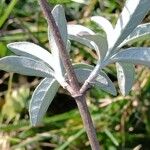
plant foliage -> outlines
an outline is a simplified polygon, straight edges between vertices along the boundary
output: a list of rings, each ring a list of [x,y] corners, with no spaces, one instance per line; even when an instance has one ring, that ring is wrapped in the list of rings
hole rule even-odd
[[[92,21],[96,22],[106,33],[106,37],[102,35],[100,35],[85,27],[80,25],[68,25],[66,20],[64,11],[61,5],[56,5],[52,12],[58,27],[67,50],[70,51],[70,42],[68,39],[68,34],[70,39],[81,43],[95,50],[98,56],[98,61],[95,68],[91,66],[84,64],[75,64],[74,69],[79,81],[83,84],[88,77],[92,74],[96,74],[95,80],[90,82],[91,85],[96,86],[105,91],[115,95],[117,94],[115,87],[112,82],[106,74],[102,69],[108,65],[112,63],[116,63],[118,81],[121,92],[124,96],[128,94],[133,84],[134,78],[134,64],[141,64],[150,66],[150,48],[146,47],[142,48],[130,48],[124,49],[121,47],[128,43],[144,37],[150,34],[149,29],[149,24],[138,25],[149,11],[150,5],[149,0],[127,0],[124,8],[116,24],[115,29],[108,20],[100,16],[96,16],[92,17]],[[66,75],[64,67],[61,62],[57,45],[50,28],[48,30],[48,37],[50,45],[51,53],[37,45],[29,42],[17,42],[8,44],[8,48],[14,53],[19,56],[10,56],[0,59],[0,68],[1,70],[14,72],[26,75],[44,77],[44,78],[39,85],[35,90],[31,99],[30,106],[30,118],[32,125],[39,125],[45,113],[52,101],[60,85],[64,86],[64,81],[66,81]],[[96,67],[98,68],[98,72],[94,72]]]

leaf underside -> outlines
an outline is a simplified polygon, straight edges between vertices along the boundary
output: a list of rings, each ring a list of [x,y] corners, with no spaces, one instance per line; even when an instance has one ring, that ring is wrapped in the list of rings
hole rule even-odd
[[[108,48],[108,46],[107,39],[101,35],[97,35],[99,34],[95,35],[85,35],[81,37],[86,39],[84,40],[88,40],[89,42],[87,43],[90,43],[93,48],[96,52],[98,56],[99,60],[103,61],[102,60],[106,55]]]
[[[114,39],[114,43],[113,48],[114,48],[121,44],[128,35],[139,25],[150,9],[150,1],[148,0],[127,0],[122,12],[117,22],[116,26],[114,30],[114,34],[115,38]]]
[[[57,92],[59,87],[59,83],[53,78],[46,78],[41,81],[41,82],[37,87],[33,93],[30,103],[29,110],[31,124],[34,126],[39,125],[41,123],[42,119],[46,112],[53,99]]]
[[[135,28],[133,32],[118,46],[121,47],[129,43],[129,44],[133,44],[131,43],[141,40],[150,39],[150,23],[145,23],[147,24],[142,24]]]
[[[69,39],[80,43],[92,49],[94,49],[93,43],[92,43],[83,36],[90,35],[95,35],[95,33],[91,30],[88,28],[81,25],[67,25],[68,33],[68,37]]]
[[[126,96],[124,95],[128,95],[133,85],[134,81],[135,69],[133,64],[125,63],[121,62],[117,62],[116,64],[117,74],[118,82],[120,90],[122,94],[122,95]]]
[[[68,29],[69,39],[73,40],[74,41],[78,42],[96,51],[97,54],[99,59],[105,58],[104,57],[108,49],[107,40],[106,38],[101,35],[96,34],[91,30],[85,27],[78,25],[68,25]],[[72,30],[75,29],[74,31]]]
[[[114,30],[112,24],[105,18],[101,16],[94,16],[90,19],[93,21],[105,31],[107,37],[108,47],[110,47],[112,40],[113,35],[114,37],[113,32]]]
[[[91,83],[90,84],[95,86],[113,95],[116,95],[117,94],[114,85],[107,75],[102,71],[100,71],[96,79]],[[87,78],[88,78],[94,68],[94,67],[89,65],[83,64],[76,64],[78,65],[74,65],[76,75],[77,75],[78,80],[80,83],[84,83]]]
[[[64,68],[62,64],[59,52],[59,47],[58,49],[57,43],[55,37],[55,33],[54,33],[52,28],[48,27],[48,37],[51,49],[52,54],[54,58],[53,60],[54,64],[53,68],[54,68],[56,76],[58,76],[57,79],[63,80]],[[67,48],[67,41],[68,37],[67,30],[67,22],[65,17],[65,13],[63,7],[60,5],[56,5],[52,11],[52,14],[54,18],[59,31],[65,46],[66,46],[66,50]]]
[[[27,57],[34,59],[41,60],[44,62],[46,62],[52,69],[53,67],[53,59],[51,54],[47,51],[41,47],[33,43],[29,42],[24,42],[24,41],[22,42],[16,42],[8,44],[7,46],[11,51],[17,55],[19,55]]]
[[[5,71],[10,72],[18,73],[24,75],[34,76],[47,77],[52,77],[54,74],[52,70],[46,65],[42,62],[40,61],[34,60],[30,58],[19,56],[7,56],[5,57],[0,59],[0,69]]]
[[[111,62],[113,63],[114,62],[123,62],[137,64],[145,65],[149,67],[150,67],[150,48],[146,47],[141,47],[137,48],[133,47],[134,48],[130,48],[119,51],[118,53],[111,58]]]

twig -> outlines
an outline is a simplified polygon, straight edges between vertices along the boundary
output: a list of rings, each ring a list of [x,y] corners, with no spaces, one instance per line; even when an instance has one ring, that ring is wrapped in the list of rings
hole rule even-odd
[[[91,83],[95,80],[98,75],[100,70],[101,70],[106,66],[109,64],[108,58],[106,56],[105,60],[102,61],[104,62],[98,61],[97,64],[94,69],[89,76],[85,81],[81,88],[80,89],[80,93],[82,94],[86,92],[91,86],[90,83]]]
[[[72,65],[70,59],[69,55],[66,50],[66,48],[61,37],[58,27],[56,24],[51,12],[50,8],[47,1],[45,0],[39,0],[40,4],[41,7],[47,19],[49,27],[51,28],[53,32],[54,38],[58,47],[60,56],[65,69],[69,80],[69,85],[68,83],[67,89],[75,99],[81,116],[83,121],[84,126],[87,133],[92,150],[100,150],[100,148],[96,135],[95,129],[89,112],[84,94],[80,94],[80,86],[76,76]]]
[[[97,63],[97,64],[94,69],[91,73],[89,77],[86,79],[84,83],[80,89],[80,93],[82,94],[86,92],[90,87],[90,83],[95,79],[96,79],[97,76],[101,67],[100,63]]]

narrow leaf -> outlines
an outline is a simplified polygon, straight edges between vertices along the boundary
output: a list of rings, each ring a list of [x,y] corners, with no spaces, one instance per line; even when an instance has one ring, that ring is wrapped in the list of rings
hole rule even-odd
[[[101,71],[100,72],[97,78],[96,79],[95,86],[102,89],[103,90],[115,96],[117,95],[117,92],[115,87],[113,83],[110,79],[105,72]],[[104,78],[107,80],[108,84],[109,85],[102,84],[103,77]]]
[[[73,68],[76,69],[88,69],[93,70],[94,68],[94,66],[88,64],[82,63],[75,63],[74,65],[73,63]]]
[[[7,9],[5,6],[5,10],[2,16],[1,15],[0,24],[0,29],[2,27],[5,22],[8,18],[14,8],[18,1],[19,0],[11,0],[8,6],[7,5]]]
[[[50,44],[52,54],[54,58],[53,60],[54,62],[54,69],[57,76],[59,75],[60,82],[64,82],[60,80],[63,80],[64,69],[63,67],[59,53],[59,50],[54,37],[53,28],[52,30],[49,26],[48,28],[48,36]],[[52,11],[52,14],[55,20],[56,24],[57,25],[61,35],[63,41],[65,46],[66,46],[67,49],[67,41],[68,37],[67,30],[67,22],[65,17],[65,13],[63,7],[60,5],[56,5]]]
[[[121,93],[125,96],[125,95],[129,94],[130,91],[133,85],[134,80],[135,70],[134,65],[129,63],[117,62],[116,64],[117,74],[118,82]]]
[[[80,43],[81,44],[82,44],[92,49],[98,49],[97,45],[93,42],[85,38],[85,34],[84,36],[81,36],[69,35],[69,39]]]
[[[130,48],[119,51],[116,55],[113,56],[110,61],[113,62],[125,62],[129,63],[138,64],[146,65],[146,66],[150,67],[150,48],[144,47],[136,48],[132,47],[134,48]]]
[[[95,33],[93,31],[86,27],[79,25],[69,25],[67,26],[68,30],[69,39],[80,43],[92,49],[94,49],[93,43],[92,43],[85,38],[81,36],[90,35],[94,35]]]
[[[78,69],[80,68],[76,69],[75,68],[75,72],[77,76],[78,80],[80,83],[84,83],[85,81],[89,76],[92,71],[92,70],[86,68]],[[101,76],[102,82],[101,80],[102,84],[108,85],[108,83],[106,79],[102,77]],[[92,84],[95,82],[90,83]]]
[[[42,120],[49,106],[54,98],[54,97],[56,94],[59,87],[59,85],[57,81],[53,78],[45,78],[45,79],[41,81],[41,82],[35,90],[33,94],[31,99],[29,108],[30,118],[32,125],[35,126],[41,123]]]
[[[49,65],[51,66],[49,67],[53,67],[53,59],[51,54],[47,51],[41,47],[33,43],[27,42],[13,42],[15,43],[11,43],[6,46],[11,50],[11,51],[17,55],[19,55],[29,57],[35,59],[39,59],[45,62]]]
[[[68,40],[67,36],[68,38],[67,29],[67,23],[64,10],[62,6],[63,5],[56,5],[52,11],[52,14],[59,29],[60,33],[65,45],[67,45],[67,38]],[[53,36],[51,30],[53,29],[49,29],[50,31],[49,30],[50,34],[49,32],[50,36],[49,34],[50,42],[52,37],[53,40]],[[53,44],[52,42],[51,44]]]
[[[112,25],[106,18],[99,16],[94,16],[90,19],[96,23],[106,32],[108,44],[110,48],[110,46],[112,41],[112,37],[115,36],[113,34],[113,30],[114,30]]]
[[[122,12],[117,22],[116,26],[114,30],[114,43],[113,47],[116,47],[121,44],[122,41],[132,32],[143,19],[146,15],[150,9],[150,1],[148,0],[127,0]]]
[[[53,76],[54,73],[53,72],[49,67],[42,62],[40,61],[34,60],[30,58],[18,56],[7,56],[1,59],[0,60],[0,70],[4,70],[5,71],[17,73],[25,75],[34,76],[46,77],[50,77]]]
[[[100,72],[95,80],[91,83],[90,84],[94,85],[99,88],[113,95],[116,95],[116,90],[113,83],[112,82],[106,74],[102,71],[100,71]],[[80,83],[84,83],[85,81],[89,76],[94,68],[95,67],[91,66],[83,64],[81,65],[74,66],[75,68],[75,72]],[[85,65],[84,69],[83,67]]]
[[[106,38],[100,35],[97,35],[91,30],[90,29],[80,25],[68,25],[68,29],[69,39],[73,40],[82,44],[90,48],[95,50],[97,54],[99,59],[105,58],[104,57],[108,49],[107,41]]]
[[[67,28],[69,37],[73,37],[71,36],[75,37],[73,36],[77,37],[75,36],[89,35],[94,35],[95,33],[90,29],[84,26],[80,25],[73,25],[69,24],[68,26],[67,24]]]
[[[85,129],[83,128],[80,129],[69,137],[69,139],[67,140],[59,146],[58,145],[57,150],[63,150],[68,149],[69,146],[73,144],[72,143],[78,139],[85,133]],[[70,116],[70,118],[71,118],[71,117]]]
[[[87,4],[85,5],[89,4],[89,0],[70,0],[78,3]]]
[[[110,132],[107,128],[103,130],[105,131],[104,132],[112,142],[114,145],[118,147],[119,146],[119,142],[117,138],[113,135],[111,131]]]
[[[133,32],[121,43],[119,47],[121,47],[129,43],[131,44],[131,43],[144,39],[150,38],[150,23],[145,23],[147,24],[142,24],[135,28]]]
[[[83,38],[86,40],[88,40],[86,41],[92,45],[94,50],[95,50],[97,54],[99,59],[101,59],[101,62],[104,57],[105,57],[108,50],[108,46],[107,39],[101,35],[86,35],[84,36],[80,36]]]

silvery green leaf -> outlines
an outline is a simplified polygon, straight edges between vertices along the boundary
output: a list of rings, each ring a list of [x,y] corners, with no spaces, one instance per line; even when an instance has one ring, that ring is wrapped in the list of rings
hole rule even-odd
[[[84,26],[80,25],[74,25],[68,24],[70,25],[67,25],[68,34],[71,39],[74,40],[76,39],[73,39],[77,36],[88,35],[94,35],[95,33],[90,29]]]
[[[145,47],[141,47],[137,48],[134,47],[132,48],[125,49],[120,51],[116,54],[110,59],[110,63],[113,62],[124,62],[136,64],[140,64],[145,65],[149,67],[150,67],[150,48]]]
[[[108,50],[108,46],[107,39],[101,35],[84,35],[80,37],[85,38],[83,39],[87,40],[88,43],[92,43],[90,44],[94,47],[93,48],[96,52],[98,56],[98,58],[102,60],[106,55],[106,54]]]
[[[112,82],[106,74],[102,71],[100,71],[96,79],[91,83],[90,84],[94,85],[99,88],[113,95],[116,95],[116,90],[113,83]],[[89,65],[85,65],[85,68],[83,68],[84,64],[81,65],[75,66],[74,65],[75,69],[75,72],[77,76],[78,80],[80,83],[84,83],[85,81],[89,76],[94,68],[94,67],[91,66],[91,69],[87,69],[90,68]]]
[[[17,73],[25,75],[34,76],[47,77],[51,77],[55,74],[53,72],[47,65],[40,61],[25,57],[19,56],[7,56],[5,57],[0,59],[0,70],[4,70],[5,71]]]
[[[88,69],[93,70],[94,68],[94,66],[88,64],[82,63],[75,63],[74,65],[73,63],[73,68],[76,69],[83,69],[81,68],[85,69]]]
[[[60,82],[64,82],[63,76],[64,72],[64,70],[61,60],[59,53],[59,50],[57,45],[55,39],[54,33],[52,28],[48,27],[48,36],[50,44],[52,54],[54,58],[53,60],[54,64],[54,68],[57,78],[59,81]],[[66,46],[67,49],[67,40],[68,36],[67,31],[67,22],[65,17],[65,13],[63,7],[60,5],[56,5],[52,11],[52,14],[54,18],[59,30],[63,41],[65,46]]]
[[[129,94],[130,91],[133,85],[135,72],[135,69],[133,64],[121,62],[117,62],[116,64],[117,74],[118,82],[120,90],[122,94],[122,95],[126,96],[125,95]]]
[[[53,67],[53,59],[51,54],[47,51],[41,47],[33,43],[27,42],[13,42],[15,43],[11,43],[6,46],[11,50],[11,51],[17,55],[19,55],[29,57],[35,59],[39,59],[45,62],[51,66],[49,67]]]
[[[100,35],[97,35],[91,30],[90,29],[80,25],[68,25],[68,29],[69,39],[73,40],[82,44],[90,48],[95,50],[99,58],[99,59],[104,57],[107,51],[108,47],[106,38]]]
[[[128,43],[130,43],[130,44],[134,42],[138,41],[142,39],[150,38],[150,23],[145,23],[147,24],[142,24],[135,28],[133,32],[118,46],[121,47]]]
[[[71,0],[78,3],[86,4],[89,4],[89,0]]]
[[[85,38],[85,36],[79,36],[69,35],[69,39],[80,43],[81,44],[82,44],[92,49],[96,49],[94,48],[98,49],[97,45],[93,42],[88,40],[88,39]]]
[[[113,35],[114,37],[113,30],[114,30],[112,25],[106,18],[99,16],[94,16],[90,19],[96,23],[106,32],[108,44],[110,48],[111,43],[110,45],[110,43],[112,40]]]
[[[52,11],[52,14],[54,18],[60,32],[62,39],[63,40],[65,45],[67,45],[68,34],[67,33],[67,23],[64,10],[62,6],[63,5],[56,5]],[[53,37],[51,30],[53,29],[49,29],[50,30],[49,33],[50,31],[49,35],[50,33],[49,37],[51,42],[51,35]],[[54,43],[49,42],[52,44]]]
[[[95,81],[95,86],[102,89],[103,90],[115,96],[116,94],[117,96],[117,92],[115,87],[113,83],[110,79],[105,72],[101,71],[100,72],[98,76]],[[108,82],[107,86],[106,84],[102,84],[102,80],[106,81],[104,79],[104,77],[107,81]]]
[[[94,35],[95,33],[93,31],[86,27],[79,25],[69,25],[67,26],[68,30],[68,33],[69,39],[80,43],[92,49],[94,49],[93,43],[89,43],[91,42],[86,39],[80,36],[90,35]]]
[[[114,39],[112,47],[114,48],[121,44],[124,40],[137,26],[143,19],[146,15],[150,9],[150,1],[148,0],[127,0],[122,12],[117,22],[116,26],[114,30]]]
[[[29,108],[30,119],[33,126],[35,126],[41,123],[41,121],[47,110],[57,92],[59,87],[59,83],[53,78],[46,78],[41,81],[41,82],[37,87],[33,93],[30,103]]]

